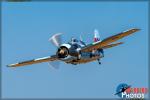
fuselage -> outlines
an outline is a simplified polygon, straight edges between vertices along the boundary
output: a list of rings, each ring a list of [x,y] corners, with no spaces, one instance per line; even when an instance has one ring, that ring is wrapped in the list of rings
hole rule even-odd
[[[74,64],[74,65],[84,63],[90,62],[98,59],[102,58],[102,57],[99,51],[98,50],[94,50],[91,52],[80,52],[80,49],[85,46],[87,45],[82,41],[75,40],[77,41],[72,41],[68,43],[60,45],[62,46],[60,47],[64,47],[68,49],[68,55],[60,59],[61,60],[67,63]]]
[[[61,60],[67,63],[74,64],[74,65],[79,64],[86,63],[99,59],[103,57],[99,54],[94,53],[96,54],[94,55],[90,52],[88,53],[81,53],[81,58],[80,59],[76,59],[78,58],[73,56],[69,56],[66,58]]]

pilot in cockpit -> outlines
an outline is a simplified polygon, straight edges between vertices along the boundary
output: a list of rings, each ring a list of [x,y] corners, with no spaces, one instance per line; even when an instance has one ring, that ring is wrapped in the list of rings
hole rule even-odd
[[[78,40],[72,37],[71,40],[71,42],[69,43],[73,44],[77,44],[78,42]]]

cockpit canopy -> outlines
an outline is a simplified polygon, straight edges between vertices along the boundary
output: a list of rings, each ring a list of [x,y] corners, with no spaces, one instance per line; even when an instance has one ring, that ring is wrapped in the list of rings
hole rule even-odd
[[[79,41],[75,38],[71,38],[71,42],[77,42]]]
[[[73,37],[72,37],[70,42],[68,43],[72,45],[77,44],[78,46],[82,46],[81,47],[86,45],[84,42]]]

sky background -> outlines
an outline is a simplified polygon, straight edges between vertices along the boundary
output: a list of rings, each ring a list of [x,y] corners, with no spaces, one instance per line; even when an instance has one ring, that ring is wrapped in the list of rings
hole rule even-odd
[[[5,98],[119,98],[114,94],[117,86],[121,83],[126,83],[135,87],[148,87],[148,2],[133,2],[128,2],[41,2],[11,3],[3,2],[2,5],[2,97]],[[109,49],[105,50],[105,57],[101,60],[102,64],[100,66],[97,61],[92,62],[84,64],[76,65],[66,64],[62,62],[59,70],[52,69],[47,63],[43,63],[16,68],[7,68],[6,65],[20,61],[29,60],[35,58],[47,56],[55,54],[56,49],[48,40],[52,35],[59,32],[63,33],[63,42],[68,42],[71,37],[79,38],[80,34],[82,36],[84,41],[88,43],[92,43],[94,29],[98,29],[100,34],[101,40],[107,37],[129,29],[134,27],[142,30],[132,35],[121,40],[126,43],[125,44]]]

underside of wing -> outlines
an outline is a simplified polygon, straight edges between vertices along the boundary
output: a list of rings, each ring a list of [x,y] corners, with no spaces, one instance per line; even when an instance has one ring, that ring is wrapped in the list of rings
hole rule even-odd
[[[124,37],[125,37],[140,30],[140,29],[133,28],[133,29],[128,30],[124,32],[122,32],[118,34],[111,36],[101,41],[95,42],[86,46],[81,49],[82,52],[89,52],[95,49],[99,49],[104,47],[110,44],[111,43],[123,38]]]
[[[105,46],[101,49],[106,49],[111,48],[117,46],[121,44],[123,44],[123,42],[118,42],[120,43],[110,44]]]
[[[20,62],[13,64],[6,65],[9,67],[16,67],[28,65],[39,63],[51,61],[57,60],[58,58],[54,55],[55,56],[51,56],[39,58],[31,60]]]

